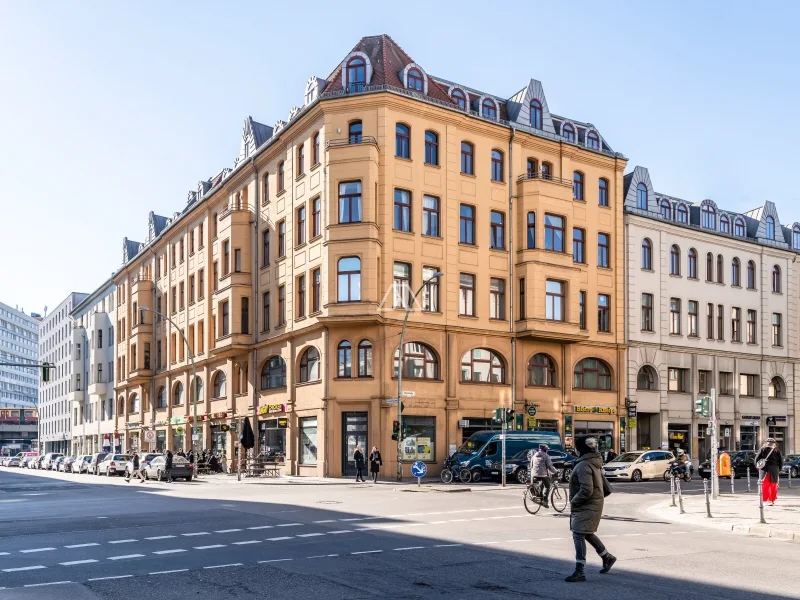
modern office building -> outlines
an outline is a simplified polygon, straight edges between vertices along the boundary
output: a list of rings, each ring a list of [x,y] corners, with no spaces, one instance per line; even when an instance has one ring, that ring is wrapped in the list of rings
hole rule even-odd
[[[794,451],[798,435],[795,407],[798,360],[798,274],[797,255],[800,251],[800,224],[783,225],[772,201],[745,213],[730,212],[709,199],[692,203],[654,190],[647,168],[637,167],[625,177],[625,208],[627,283],[626,314],[628,344],[627,395],[637,412],[635,431],[631,441],[639,448],[681,448],[703,458],[709,453],[708,420],[695,413],[695,400],[715,390],[721,422],[719,444],[724,450],[757,449],[768,436],[776,438],[782,451]]]
[[[72,389],[70,393],[71,407],[73,453],[86,454],[111,450],[112,445],[119,446],[119,441],[115,440],[114,393],[115,380],[114,376],[115,356],[114,330],[116,319],[115,289],[112,279],[109,279],[72,309],[69,315],[72,321],[71,333]]]
[[[39,360],[52,364],[49,382],[39,381],[39,446],[41,451],[70,453],[72,446],[71,423],[72,415],[70,394],[74,391],[74,380],[72,370],[72,322],[69,314],[73,308],[85,299],[87,294],[72,292],[51,312],[44,316],[39,324]]]

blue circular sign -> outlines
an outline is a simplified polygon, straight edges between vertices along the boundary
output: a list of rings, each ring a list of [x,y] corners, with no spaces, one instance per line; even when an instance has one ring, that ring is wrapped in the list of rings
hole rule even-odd
[[[422,461],[415,461],[411,467],[411,472],[414,477],[424,477],[427,473],[427,468],[426,464]]]

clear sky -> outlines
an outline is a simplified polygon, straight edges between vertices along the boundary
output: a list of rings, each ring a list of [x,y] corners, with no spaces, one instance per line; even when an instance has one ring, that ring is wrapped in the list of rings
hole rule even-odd
[[[692,201],[711,198],[724,208],[742,212],[772,199],[784,223],[800,221],[799,191],[794,181],[799,162],[800,103],[798,22],[800,2],[774,2],[761,6],[738,1],[678,2],[414,2],[380,3],[314,2],[68,2],[0,0],[0,300],[30,312],[55,307],[70,291],[91,292],[121,266],[123,236],[140,241],[146,237],[148,211],[168,216],[184,207],[188,191],[225,166],[231,166],[238,152],[242,123],[247,114],[271,126],[303,101],[304,84],[310,75],[326,77],[362,36],[387,33],[430,73],[507,98],[532,78],[541,80],[552,112],[595,124],[613,149],[649,168],[655,189]]]

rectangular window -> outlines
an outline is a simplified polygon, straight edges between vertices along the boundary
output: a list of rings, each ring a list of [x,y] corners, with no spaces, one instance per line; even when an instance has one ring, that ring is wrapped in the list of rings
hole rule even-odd
[[[176,286],[172,286],[171,290],[172,294],[171,311],[172,314],[176,314],[177,310],[177,288]]]
[[[587,330],[586,309],[586,301],[587,295],[585,291],[579,291],[579,326],[581,330]]]
[[[190,255],[194,254],[195,250],[195,233],[194,229],[193,229],[189,231],[189,249]]]
[[[491,211],[490,216],[490,247],[494,249],[505,249],[505,216],[503,213],[496,211]]]
[[[180,262],[182,263],[184,262],[184,258],[185,252],[184,254],[185,246],[184,240],[185,239],[181,238],[179,243],[180,249],[179,256],[180,254]]]
[[[578,263],[585,263],[585,233],[583,229],[577,228],[573,228],[573,262]]]
[[[407,232],[411,232],[411,194],[407,190],[395,189],[394,192],[394,229],[400,231]]]
[[[686,377],[687,370],[678,368],[668,368],[668,391],[673,392],[678,392],[683,393],[687,392],[687,375]]]
[[[229,301],[224,301],[221,305],[221,335],[225,336],[229,335],[230,331],[229,316]]]
[[[270,230],[265,230],[262,234],[262,266],[268,265],[270,260]]]
[[[278,234],[278,257],[281,258],[285,256],[286,248],[286,222],[287,221],[283,220],[277,224]]]
[[[296,235],[297,241],[297,245],[301,245],[305,243],[306,239],[306,207],[302,206],[296,210],[296,221],[297,231]]]
[[[270,292],[264,292],[262,298],[262,331],[267,332],[270,328]]]
[[[525,279],[520,277],[519,282],[519,319],[522,320],[526,319],[525,290]]]
[[[241,300],[241,311],[240,330],[242,334],[249,334],[249,298],[243,297]]]
[[[312,200],[312,238],[315,238],[321,235],[321,199],[322,198],[318,197]]]
[[[305,299],[306,291],[305,285],[306,285],[305,275],[302,275],[297,278],[297,313],[296,318],[300,318],[305,317],[305,309],[306,303]]]
[[[218,261],[214,261],[213,266],[213,290],[214,292],[218,291],[219,273],[219,268]]]
[[[175,268],[177,264],[176,251],[176,245],[172,243],[171,248],[171,268]]]
[[[747,342],[751,344],[757,344],[757,311],[753,310],[748,310],[747,315]]]
[[[741,342],[741,309],[737,307],[732,307],[731,312],[731,342]]]
[[[729,372],[719,372],[719,381],[720,395],[733,395],[733,373]]]
[[[688,336],[693,337],[698,337],[699,333],[698,327],[699,309],[698,301],[689,300],[687,308],[688,312]]]
[[[707,339],[714,339],[714,303],[707,303]]]
[[[286,321],[285,298],[285,286],[283,285],[278,288],[279,299],[278,297],[278,326],[283,326]]]
[[[185,306],[185,287],[184,282],[180,282],[179,286],[180,294],[179,292],[180,302],[180,310],[184,310]]]
[[[102,336],[103,332],[102,330],[98,330],[97,333],[97,347],[98,349],[102,349],[103,345],[103,340]]]
[[[603,332],[610,332],[610,296],[605,294],[598,294],[598,331]]]
[[[226,239],[223,243],[223,276],[227,276],[230,272],[231,265],[230,262],[230,241]]]
[[[546,280],[546,320],[564,321],[565,317],[564,312],[564,304],[565,292],[564,294],[565,283],[552,280]]]
[[[204,246],[204,225],[205,224],[201,223],[198,226],[198,248],[203,248]]]
[[[317,435],[317,417],[301,417],[299,421],[300,434],[299,439],[300,448],[299,455],[299,463],[305,465],[313,465],[317,464],[317,450],[318,446]]]
[[[650,332],[654,331],[653,326],[653,295],[648,293],[643,293],[641,297],[641,330]]]
[[[439,199],[432,196],[425,195],[423,198],[423,229],[422,234],[426,236],[439,237],[439,220],[440,216],[439,209]]]
[[[195,299],[195,276],[190,274],[189,281],[189,303],[194,305]]]
[[[699,393],[704,394],[710,393],[711,381],[711,371],[703,370],[699,370],[698,374],[699,386]]]
[[[535,212],[529,212],[527,216],[527,249],[535,249],[536,245]]]
[[[162,368],[163,364],[162,348],[162,344],[161,340],[157,340],[157,355],[156,359],[157,361],[156,366],[158,369]]]
[[[717,306],[717,339],[721,341],[724,340],[724,308],[721,304]]]
[[[772,318],[772,345],[778,347],[782,347],[782,315],[778,313],[773,313]]]
[[[197,280],[198,284],[197,295],[198,300],[202,300],[204,297],[204,290],[205,286],[204,275],[204,269],[199,269],[197,273]]]
[[[435,462],[436,458],[435,447],[436,421],[435,417],[417,416],[403,416],[403,423],[405,432],[405,436],[403,443],[403,462],[411,462],[419,460],[426,462]]]
[[[394,296],[394,301],[393,306],[396,308],[409,308],[412,295],[410,282],[411,280],[411,265],[407,263],[395,262],[393,266]]]
[[[361,222],[362,218],[362,208],[361,185],[361,181],[353,181],[351,182],[344,182],[339,184],[339,197],[338,201],[339,209],[339,223],[354,223]]]
[[[474,245],[475,243],[474,233],[475,221],[475,207],[461,203],[460,208],[460,243]]]
[[[505,319],[505,281],[498,278],[490,278],[490,318],[497,319]]]
[[[437,268],[425,266],[422,271],[423,281],[427,282],[422,292],[422,310],[426,312],[439,312],[439,279],[432,276],[439,270]]]
[[[475,276],[470,274],[460,273],[459,315],[475,316],[474,296],[475,292]]]
[[[681,335],[681,300],[676,298],[670,298],[670,334]]]
[[[318,268],[312,271],[312,314],[321,311],[321,270]]]
[[[598,266],[603,267],[609,267],[610,238],[610,235],[603,233],[598,233]]]
[[[197,333],[198,337],[197,342],[197,353],[201,355],[204,351],[204,321],[200,320],[197,324]]]
[[[545,249],[560,252],[564,252],[564,232],[565,230],[563,217],[547,214],[545,216]]]
[[[740,396],[754,397],[760,392],[759,387],[759,376],[755,374],[740,374],[739,392]]]
[[[234,271],[238,273],[242,271],[242,254],[241,249],[234,249]]]

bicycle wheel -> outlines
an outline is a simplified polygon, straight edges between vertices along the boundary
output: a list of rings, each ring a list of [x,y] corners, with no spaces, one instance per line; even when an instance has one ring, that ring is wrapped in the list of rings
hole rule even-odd
[[[448,484],[452,482],[454,476],[452,470],[448,468],[448,469],[443,470],[441,473],[441,479],[444,483]]]
[[[462,468],[459,472],[459,478],[461,482],[465,483],[469,483],[471,480],[472,475],[469,469],[465,468]]]
[[[538,513],[541,508],[541,498],[535,494],[532,487],[526,489],[523,497],[524,503],[525,508],[529,513],[534,515]]]
[[[550,505],[556,512],[561,513],[566,509],[568,502],[566,491],[559,486],[553,485],[550,498]]]

